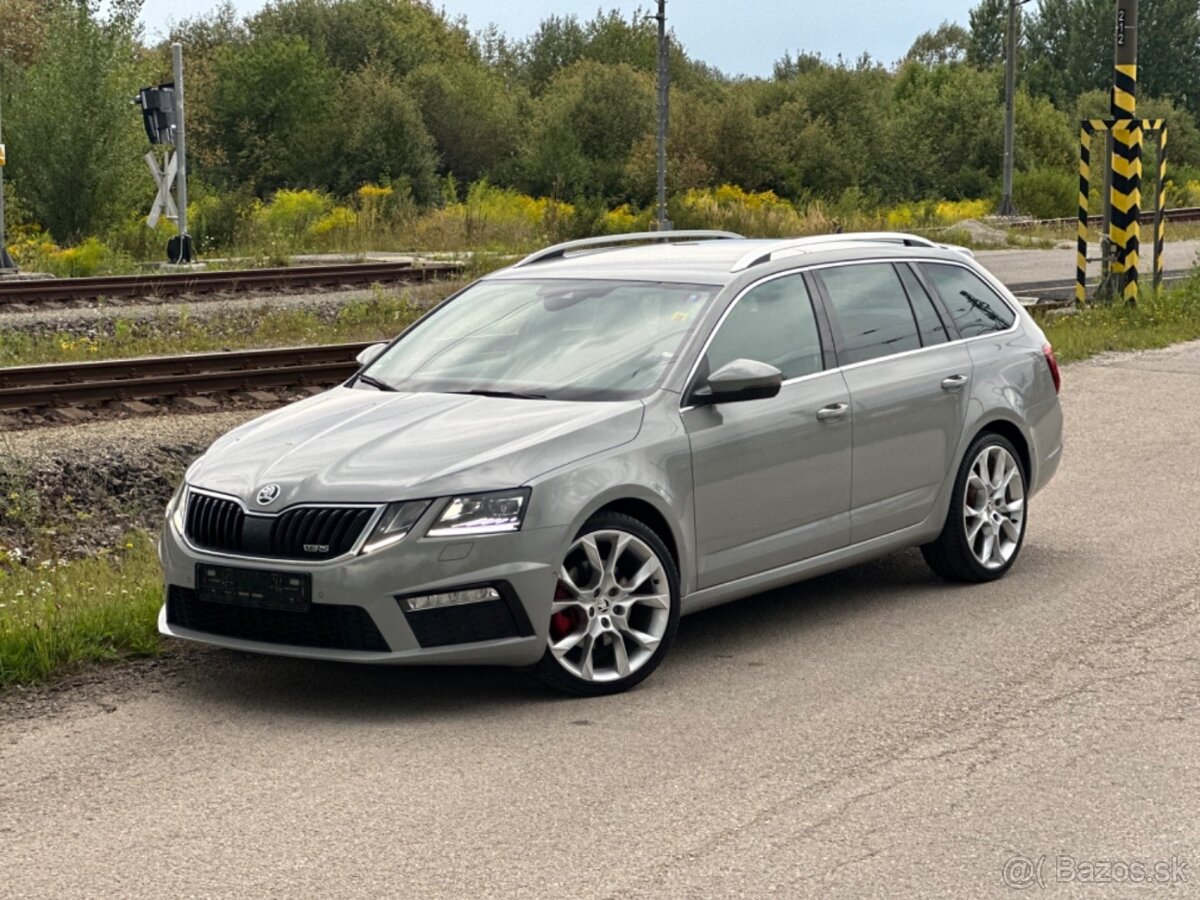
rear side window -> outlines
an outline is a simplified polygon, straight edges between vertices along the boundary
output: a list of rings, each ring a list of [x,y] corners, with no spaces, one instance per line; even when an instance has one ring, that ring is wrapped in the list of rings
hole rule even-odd
[[[820,270],[819,276],[824,285],[843,339],[838,355],[841,364],[852,364],[919,348],[921,343],[913,313],[899,277],[890,263],[850,265]]]
[[[972,272],[962,266],[924,263],[921,267],[935,287],[955,321],[963,337],[970,337],[1008,329],[1015,322],[1015,313],[985,282]]]
[[[768,363],[781,371],[785,380],[799,377],[821,371],[823,364],[819,333],[809,294],[801,276],[795,275],[771,280],[751,289],[736,304],[722,323],[706,353],[707,370],[710,374],[735,359],[748,359]]]
[[[932,300],[908,265],[902,264],[897,267],[909,298],[919,328],[922,345],[927,346],[943,343],[949,340],[946,328]]]

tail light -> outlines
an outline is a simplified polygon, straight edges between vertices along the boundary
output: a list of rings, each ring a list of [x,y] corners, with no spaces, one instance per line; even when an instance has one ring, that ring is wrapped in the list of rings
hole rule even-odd
[[[1061,388],[1061,376],[1059,367],[1052,346],[1048,343],[1043,346],[1042,351],[1054,383],[1056,394],[1060,392]]]

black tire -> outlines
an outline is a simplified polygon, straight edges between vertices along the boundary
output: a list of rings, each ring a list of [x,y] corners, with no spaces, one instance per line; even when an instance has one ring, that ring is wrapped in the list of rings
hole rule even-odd
[[[950,503],[943,529],[935,540],[921,547],[922,556],[933,571],[946,580],[955,582],[978,583],[993,581],[1004,576],[1016,561],[1022,547],[1028,520],[1027,498],[1023,503],[1019,532],[1015,547],[1007,561],[995,567],[987,567],[979,561],[968,543],[966,525],[963,514],[968,480],[974,463],[985,450],[991,447],[1001,448],[1011,456],[1019,471],[1023,490],[1027,492],[1028,476],[1021,456],[1008,438],[995,433],[986,432],[974,440],[965,454],[954,482]]]
[[[575,541],[599,532],[624,532],[638,539],[650,548],[660,563],[667,582],[669,600],[664,631],[657,647],[626,676],[602,681],[586,679],[571,671],[557,658],[548,645],[542,658],[533,668],[533,673],[544,685],[566,693],[587,697],[614,694],[628,690],[641,682],[655,670],[667,653],[677,631],[680,612],[680,586],[678,569],[666,545],[652,529],[633,517],[617,512],[601,512],[589,519],[575,536]],[[617,639],[616,635],[606,637],[610,642]]]

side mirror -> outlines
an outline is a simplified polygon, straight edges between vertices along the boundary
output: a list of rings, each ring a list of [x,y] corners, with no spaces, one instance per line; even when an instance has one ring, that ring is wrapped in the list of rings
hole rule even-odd
[[[692,402],[698,405],[710,405],[770,398],[778,395],[784,378],[779,369],[766,363],[745,359],[737,359],[728,363],[709,376],[706,382],[692,393]]]
[[[388,346],[387,343],[376,343],[365,348],[357,354],[356,359],[361,366],[366,366],[375,360],[383,351]]]

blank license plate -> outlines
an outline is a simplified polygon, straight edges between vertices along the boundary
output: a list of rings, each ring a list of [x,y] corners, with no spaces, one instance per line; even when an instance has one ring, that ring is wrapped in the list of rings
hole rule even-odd
[[[311,603],[311,575],[286,573],[197,564],[196,573],[196,588],[198,599],[206,601],[246,607],[307,612]]]

